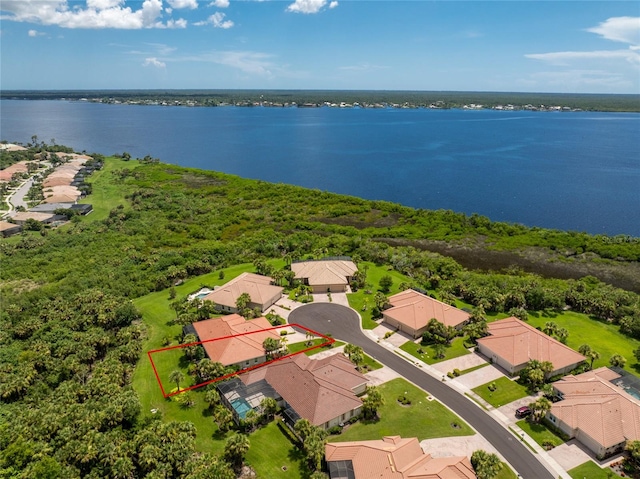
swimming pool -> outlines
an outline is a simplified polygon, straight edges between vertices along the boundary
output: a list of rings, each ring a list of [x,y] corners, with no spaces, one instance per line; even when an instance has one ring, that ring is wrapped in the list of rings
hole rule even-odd
[[[231,401],[231,405],[241,419],[245,419],[248,411],[252,410],[251,406],[249,405],[247,401],[241,398],[242,399],[236,399]]]

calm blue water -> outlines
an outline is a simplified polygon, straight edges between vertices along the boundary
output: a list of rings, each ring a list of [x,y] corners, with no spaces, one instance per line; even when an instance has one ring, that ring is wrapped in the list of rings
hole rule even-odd
[[[593,233],[640,235],[640,114],[596,113],[558,113],[441,110],[343,109],[196,108],[111,105],[57,101],[0,101],[0,139],[28,143],[32,135],[86,151],[107,154],[126,151],[139,158],[148,154],[165,162],[235,174],[245,177],[293,184],[372,199],[381,199],[427,209],[448,209],[468,213],[479,213],[494,220]]]

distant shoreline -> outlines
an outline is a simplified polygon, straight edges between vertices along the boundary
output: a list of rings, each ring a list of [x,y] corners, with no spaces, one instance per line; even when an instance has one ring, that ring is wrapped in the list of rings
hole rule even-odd
[[[85,101],[93,103],[166,106],[209,107],[235,106],[240,107],[309,108],[325,107],[342,108],[457,109],[477,110],[490,109],[512,111],[549,111],[554,112],[573,111],[624,112],[640,112],[640,94],[574,94],[552,93],[472,92],[387,91],[281,90],[5,90],[0,93],[0,100],[52,100]]]

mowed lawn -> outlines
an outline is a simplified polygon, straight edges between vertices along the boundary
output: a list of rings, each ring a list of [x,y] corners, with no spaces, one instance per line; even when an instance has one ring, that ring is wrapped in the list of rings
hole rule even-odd
[[[428,364],[433,364],[458,357],[471,353],[469,350],[464,347],[464,338],[460,337],[456,337],[446,349],[444,358],[436,359],[434,345],[424,346],[409,340],[399,348],[420,360]]]
[[[529,324],[535,327],[544,327],[545,323],[551,321],[557,323],[559,327],[566,328],[569,333],[566,345],[577,351],[581,345],[588,344],[595,350],[600,353],[600,359],[595,361],[593,367],[609,366],[609,359],[615,354],[620,354],[627,359],[625,370],[637,374],[633,365],[637,363],[632,352],[640,347],[640,341],[629,337],[619,332],[619,326],[592,319],[586,315],[571,311],[567,311],[554,315],[529,315]]]
[[[528,395],[527,388],[506,377],[500,377],[494,381],[481,385],[473,389],[474,392],[484,399],[488,403],[497,408]],[[492,391],[487,387],[491,384],[495,384],[496,390]]]
[[[436,400],[427,400],[427,393],[401,378],[398,378],[378,386],[385,400],[385,404],[378,411],[380,418],[377,422],[366,423],[361,421],[347,427],[342,434],[329,437],[329,442],[351,441],[381,439],[385,435],[399,435],[403,437],[416,437],[420,440],[439,437],[474,435],[474,431],[456,415],[446,408]],[[396,401],[400,395],[404,395],[411,401],[411,405],[405,406]]]
[[[245,463],[255,469],[257,477],[261,479],[276,478],[276,477],[303,478],[310,474],[306,465],[303,453],[295,447],[292,443],[278,427],[277,419],[249,435],[250,448],[245,457]]]
[[[555,447],[563,444],[565,440],[545,426],[543,423],[533,423],[526,420],[521,420],[516,423],[519,427],[537,442],[540,446],[545,447],[545,444],[551,444]]]
[[[568,474],[574,479],[582,479],[586,478],[591,479],[608,479],[613,477],[620,477],[614,474],[612,477],[608,472],[611,470],[609,469],[601,469],[598,465],[591,461],[587,461],[587,462],[568,471]]]

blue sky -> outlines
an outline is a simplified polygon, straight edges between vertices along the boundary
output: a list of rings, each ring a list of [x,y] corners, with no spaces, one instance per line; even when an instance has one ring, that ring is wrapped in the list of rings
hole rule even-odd
[[[228,89],[334,89],[512,91],[588,93],[640,93],[640,3],[633,1],[421,1],[299,0],[277,1],[209,0],[1,0],[0,5],[0,86],[4,89],[158,89],[171,88]]]

